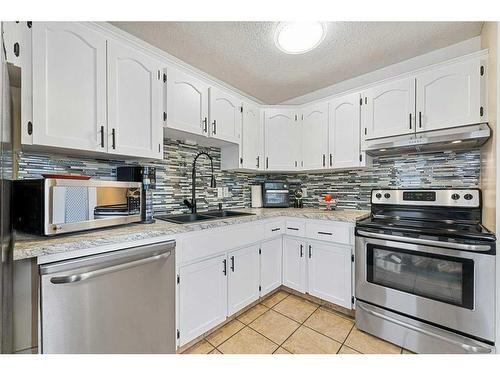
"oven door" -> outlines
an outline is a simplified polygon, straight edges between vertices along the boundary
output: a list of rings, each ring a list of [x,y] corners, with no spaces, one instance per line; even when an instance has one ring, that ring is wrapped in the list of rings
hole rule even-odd
[[[356,238],[356,298],[384,308],[486,340],[494,342],[494,310],[495,256],[479,252],[458,250],[430,245],[401,242],[412,238],[401,237],[358,230]]]

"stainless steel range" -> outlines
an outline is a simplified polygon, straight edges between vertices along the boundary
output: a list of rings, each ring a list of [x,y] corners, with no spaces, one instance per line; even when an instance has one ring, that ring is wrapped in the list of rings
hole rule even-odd
[[[362,330],[418,353],[489,353],[494,351],[495,285],[495,236],[481,224],[481,195],[479,189],[437,190],[373,190],[371,194],[371,216],[356,225],[355,270],[356,326]]]

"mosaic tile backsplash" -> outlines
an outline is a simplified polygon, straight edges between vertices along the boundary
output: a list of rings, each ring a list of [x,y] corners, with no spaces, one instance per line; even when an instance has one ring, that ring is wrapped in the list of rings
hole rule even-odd
[[[196,146],[173,140],[164,140],[164,160],[146,164],[157,167],[157,188],[153,193],[154,212],[164,214],[184,213],[189,211],[182,201],[191,197],[191,168],[194,157],[199,151],[207,151],[213,158],[217,187],[229,187],[230,197],[224,198],[217,197],[217,189],[210,188],[210,176],[210,160],[205,157],[199,157],[197,164],[197,201],[199,210],[217,209],[219,203],[223,203],[223,208],[236,208],[249,207],[251,202],[250,185],[260,183],[267,179],[286,179],[292,191],[299,187],[307,188],[307,195],[304,199],[304,206],[315,207],[322,205],[321,197],[328,193],[334,194],[339,200],[339,207],[365,209],[369,207],[369,197],[371,189],[387,187],[394,188],[404,188],[479,187],[480,179],[480,150],[454,151],[381,157],[373,160],[373,167],[361,170],[347,170],[323,173],[314,173],[258,175],[223,171],[220,168],[220,148]],[[39,178],[42,173],[76,173],[88,175],[99,179],[116,180],[116,167],[126,163],[122,161],[29,153],[19,153],[19,178]]]

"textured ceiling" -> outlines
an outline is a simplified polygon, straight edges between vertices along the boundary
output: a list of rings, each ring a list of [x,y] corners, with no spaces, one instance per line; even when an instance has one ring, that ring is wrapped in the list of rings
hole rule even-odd
[[[277,22],[110,22],[114,25],[134,35],[254,97],[268,104],[275,104],[357,76],[479,35],[482,27],[482,22],[328,22],[326,39],[315,50],[299,55],[288,55],[275,48],[273,37]]]

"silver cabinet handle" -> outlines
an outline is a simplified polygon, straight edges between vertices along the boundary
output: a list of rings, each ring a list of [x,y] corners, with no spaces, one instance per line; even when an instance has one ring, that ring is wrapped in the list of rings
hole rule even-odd
[[[300,256],[302,259],[303,255],[303,246],[301,243],[300,248]]]
[[[101,126],[100,129],[100,144],[101,148],[104,148],[105,146],[104,136],[105,138],[104,130],[104,126]]]
[[[327,166],[326,165],[326,156],[327,155],[323,154],[323,167]]]
[[[363,304],[358,302],[356,306],[367,313],[381,319],[388,321],[392,323],[411,330],[439,339],[460,347],[464,349],[465,351],[475,353],[491,353],[491,349],[484,347],[469,345],[438,334],[412,325],[407,323],[374,311],[364,306]]]
[[[225,258],[223,261],[223,274],[226,275],[227,275],[227,261]]]
[[[333,162],[333,155],[331,154],[329,155],[330,161],[330,166],[332,166]]]
[[[260,166],[260,156],[257,156],[256,158],[257,164],[256,162],[256,167],[259,168]]]
[[[137,260],[95,270],[82,273],[75,274],[63,276],[59,276],[53,277],[49,280],[53,284],[67,284],[79,282],[106,274],[150,263],[155,262],[166,259],[171,255],[171,251],[166,251],[166,252],[149,257]]]
[[[231,256],[231,271],[234,272],[235,270],[235,257],[233,256]]]
[[[216,120],[214,120],[212,124],[213,126],[213,134],[216,134]]]
[[[318,234],[323,235],[331,235],[329,236],[334,235],[330,232],[326,232],[318,231]]]
[[[410,112],[409,117],[409,129],[412,129],[412,115]]]
[[[313,246],[309,245],[309,257],[311,260],[312,256],[312,247]]]
[[[205,133],[207,133],[208,130],[207,127],[208,120],[206,116],[203,121],[203,126],[204,124],[203,131]]]
[[[114,127],[112,130],[112,149],[116,149],[116,131]]]
[[[455,243],[440,241],[417,238],[409,238],[398,236],[370,232],[362,230],[358,230],[357,233],[363,236],[373,238],[405,242],[413,244],[420,244],[448,248],[468,251],[479,252],[486,252],[492,249],[487,245],[475,245]]]

